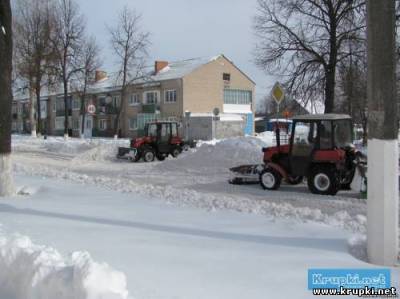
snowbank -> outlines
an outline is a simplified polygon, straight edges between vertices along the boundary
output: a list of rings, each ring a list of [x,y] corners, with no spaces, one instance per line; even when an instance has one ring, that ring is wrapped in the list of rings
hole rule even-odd
[[[170,159],[156,166],[161,170],[200,171],[211,172],[226,171],[232,167],[243,164],[257,164],[262,163],[263,154],[261,149],[268,145],[260,139],[252,137],[239,137],[237,138],[226,139],[218,142],[200,144],[196,151],[191,151],[187,153],[184,153],[176,159]]]
[[[66,258],[61,255],[55,249],[43,246],[34,245],[28,237],[18,236],[7,238],[0,231],[0,299],[94,299],[128,299],[128,294],[125,275],[114,270],[106,264],[93,262],[88,252],[75,252]]]

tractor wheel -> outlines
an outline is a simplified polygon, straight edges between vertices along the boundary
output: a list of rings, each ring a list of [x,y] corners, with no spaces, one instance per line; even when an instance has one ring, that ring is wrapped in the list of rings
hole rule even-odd
[[[301,183],[302,183],[303,179],[303,176],[293,176],[295,177],[289,176],[287,180],[287,182],[291,185],[297,185]]]
[[[324,166],[317,166],[312,169],[307,179],[308,185],[310,191],[315,194],[326,195],[336,195],[340,188],[340,181],[337,173],[334,167]]]
[[[351,190],[351,184],[354,178],[355,174],[355,169],[353,169],[348,175],[345,180],[345,181],[341,183],[341,189],[344,190]]]
[[[280,186],[282,177],[281,176],[277,171],[271,168],[265,168],[260,174],[260,183],[263,189],[272,190],[277,190]]]
[[[142,157],[143,155],[143,160],[146,162],[153,162],[155,159],[155,154],[153,150],[151,149],[145,149],[143,152]]]
[[[171,152],[171,155],[175,158],[176,158],[180,155],[182,151],[181,148],[177,147],[174,147]]]

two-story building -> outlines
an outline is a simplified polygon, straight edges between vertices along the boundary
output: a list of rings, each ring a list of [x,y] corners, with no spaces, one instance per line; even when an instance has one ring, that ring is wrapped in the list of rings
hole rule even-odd
[[[134,137],[140,135],[146,123],[157,119],[174,120],[183,122],[188,115],[194,118],[200,117],[213,119],[213,111],[220,111],[219,121],[242,123],[233,127],[236,131],[233,135],[252,134],[254,129],[254,103],[255,83],[232,62],[223,55],[211,58],[198,58],[174,62],[156,61],[153,68],[147,70],[147,76],[129,85],[123,107],[121,107],[121,86],[113,74],[108,75],[101,71],[96,72],[96,82],[89,87],[85,101],[87,106],[95,107],[95,111],[86,111],[84,128],[86,137],[112,137],[115,133],[117,113],[122,108],[119,135],[123,137]],[[42,120],[45,114],[46,133],[52,135],[62,135],[64,130],[65,110],[68,109],[70,135],[79,137],[79,131],[82,125],[81,105],[79,95],[71,94],[67,107],[65,107],[63,94],[47,92],[42,98]],[[22,128],[18,123],[23,123],[22,116],[18,112],[13,127],[16,132]],[[25,97],[15,98],[15,110],[29,99]]]

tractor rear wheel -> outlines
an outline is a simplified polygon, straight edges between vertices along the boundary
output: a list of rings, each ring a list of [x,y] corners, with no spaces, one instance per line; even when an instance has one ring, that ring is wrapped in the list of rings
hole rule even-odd
[[[336,195],[340,188],[340,180],[338,175],[334,167],[326,166],[315,166],[311,171],[307,179],[308,187],[311,192],[315,194],[326,195]]]
[[[270,190],[277,190],[280,186],[282,178],[280,174],[275,170],[271,168],[265,168],[260,174],[260,183],[263,189]]]
[[[171,152],[171,155],[175,158],[176,158],[180,155],[182,151],[181,148],[177,147],[174,147]]]
[[[155,152],[151,149],[145,149],[143,152],[143,160],[146,162],[153,162],[155,159]]]

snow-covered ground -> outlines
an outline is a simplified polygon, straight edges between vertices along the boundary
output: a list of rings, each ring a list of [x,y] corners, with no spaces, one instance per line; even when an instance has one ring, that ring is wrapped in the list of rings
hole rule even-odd
[[[227,184],[229,176],[228,168],[245,163],[260,163],[262,158],[261,149],[269,139],[248,137],[209,142],[174,159],[151,163],[132,163],[115,160],[117,146],[128,145],[128,140],[117,141],[104,139],[87,140],[52,138],[41,140],[23,136],[13,136],[14,167],[21,196],[0,201],[1,222],[0,244],[8,244],[25,237],[11,237],[16,232],[30,237],[34,243],[55,247],[61,254],[54,260],[64,265],[78,269],[72,256],[85,256],[88,265],[100,265],[91,277],[107,280],[114,276],[114,297],[97,294],[86,298],[125,298],[124,277],[128,281],[129,298],[266,298],[312,298],[306,287],[306,275],[308,267],[366,267],[371,266],[360,260],[365,258],[365,248],[366,202],[355,192],[341,192],[335,197],[318,196],[310,194],[305,185],[295,186],[282,186],[280,191],[270,192],[262,190],[258,185],[236,186]],[[399,287],[399,269],[393,269],[394,286]],[[0,299],[10,299],[2,293],[0,274]],[[81,275],[80,284],[89,276]],[[39,298],[15,296],[13,298]],[[104,294],[111,291],[103,288]],[[89,252],[90,256],[78,251]]]

